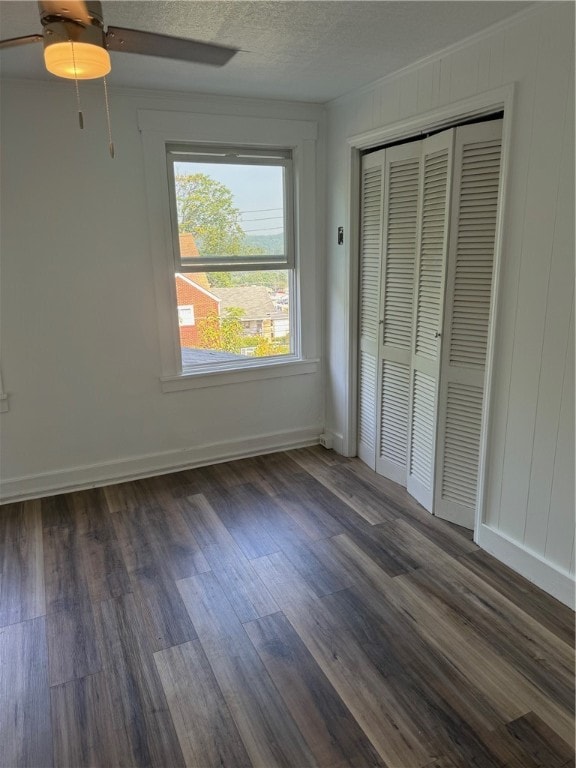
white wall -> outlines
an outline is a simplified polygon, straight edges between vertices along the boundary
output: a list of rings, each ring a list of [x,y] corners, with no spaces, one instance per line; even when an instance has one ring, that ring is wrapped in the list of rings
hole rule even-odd
[[[229,456],[313,442],[323,429],[322,372],[164,394],[160,390],[160,351],[148,228],[143,153],[137,122],[137,109],[152,109],[235,115],[319,121],[322,136],[323,110],[319,106],[111,89],[111,109],[116,159],[108,157],[102,88],[92,85],[81,87],[86,129],[78,130],[73,83],[9,81],[2,84],[1,313],[0,366],[10,409],[1,415],[1,467],[5,498],[41,494],[73,486],[202,463]],[[317,287],[315,307],[321,308],[319,270],[322,242],[320,229],[308,256],[315,263],[310,282]],[[303,330],[320,348],[320,321]],[[317,197],[322,217],[322,184]]]
[[[574,7],[572,3],[544,3],[487,33],[328,105],[327,190],[327,312],[328,404],[327,425],[345,445],[347,430],[347,355],[342,340],[347,335],[350,298],[349,250],[335,245],[336,227],[347,223],[348,137],[374,130],[510,83],[515,83],[509,183],[507,192],[504,245],[494,369],[494,410],[488,449],[487,490],[483,530],[477,532],[481,544],[568,603],[573,599],[570,573],[574,574]]]

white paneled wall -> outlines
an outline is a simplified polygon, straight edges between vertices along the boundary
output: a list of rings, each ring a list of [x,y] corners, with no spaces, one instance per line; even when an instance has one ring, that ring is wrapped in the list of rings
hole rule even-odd
[[[488,449],[487,484],[484,519],[494,553],[565,600],[570,601],[570,583],[566,577],[574,564],[574,10],[572,3],[541,3],[487,33],[328,105],[328,234],[347,221],[349,152],[346,139],[514,82],[515,92],[494,366],[492,421]],[[329,397],[328,426],[347,451],[347,408],[352,395],[347,381],[348,362],[342,339],[349,332],[350,280],[348,255],[328,237],[327,330]]]

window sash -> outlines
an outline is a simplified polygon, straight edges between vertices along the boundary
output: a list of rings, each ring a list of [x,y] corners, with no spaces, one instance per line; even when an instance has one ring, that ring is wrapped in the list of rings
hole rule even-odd
[[[170,196],[171,222],[175,272],[233,271],[294,269],[295,263],[294,250],[294,183],[292,159],[292,149],[265,149],[215,145],[166,144],[166,149]],[[284,168],[284,254],[228,255],[195,256],[183,260],[180,251],[180,247],[176,192],[175,172],[174,167],[177,162],[219,163],[233,165],[258,165]]]

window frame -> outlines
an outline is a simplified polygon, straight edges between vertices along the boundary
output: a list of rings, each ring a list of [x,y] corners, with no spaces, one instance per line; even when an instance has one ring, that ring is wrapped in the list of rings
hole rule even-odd
[[[169,202],[175,274],[216,271],[230,272],[278,270],[288,272],[289,297],[296,296],[298,279],[294,247],[294,179],[292,169],[292,150],[288,148],[266,148],[216,144],[208,146],[191,143],[168,144],[165,148],[169,183]],[[203,163],[214,162],[218,164],[277,167],[284,168],[283,181],[284,254],[280,259],[272,255],[219,257],[208,257],[196,256],[188,262],[183,262],[181,256],[174,166],[176,162],[191,162],[191,157]],[[300,327],[293,302],[289,301],[289,326],[290,353],[257,358],[247,355],[237,360],[205,364],[199,363],[185,367],[181,362],[181,373],[185,375],[216,370],[229,371],[244,367],[253,367],[257,361],[267,361],[292,360],[300,357]]]
[[[318,134],[317,121],[250,116],[142,109],[138,111],[138,125],[141,137],[148,216],[150,258],[152,263],[157,309],[161,391],[170,392],[298,375],[320,373],[320,336],[322,297],[317,275],[321,258],[318,249],[316,142]],[[293,304],[293,317],[298,319],[298,327],[293,333],[293,354],[266,358],[246,358],[238,362],[199,366],[182,370],[175,279],[175,261],[169,197],[169,180],[166,158],[166,146],[175,144],[198,145],[230,145],[246,148],[290,149],[292,153],[294,206],[294,264],[291,300]]]

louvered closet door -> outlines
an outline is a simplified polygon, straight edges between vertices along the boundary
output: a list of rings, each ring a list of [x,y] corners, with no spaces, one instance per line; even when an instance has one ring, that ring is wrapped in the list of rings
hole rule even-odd
[[[454,128],[422,141],[422,170],[420,186],[421,209],[419,218],[412,342],[412,354],[410,378],[409,441],[407,475],[407,489],[429,512],[433,511],[437,416],[441,351],[441,337],[445,288],[446,259],[448,243]]]
[[[382,257],[383,179],[385,154],[383,150],[363,157],[361,171],[361,202],[359,304],[360,345],[359,358],[358,430],[358,455],[367,464],[375,470],[377,423],[377,365],[380,306],[380,278]]]
[[[473,529],[477,496],[478,465],[483,414],[484,380],[491,307],[494,248],[498,208],[502,120],[456,128],[454,178],[446,295],[445,328],[442,357],[442,376],[439,413],[438,455],[434,509],[436,515],[466,527]]]
[[[408,423],[414,281],[418,226],[421,141],[386,149],[385,159],[385,188],[383,244],[384,255],[382,269],[380,345],[378,359],[377,384],[378,397],[376,459],[376,472],[406,486],[406,462],[408,439]]]

